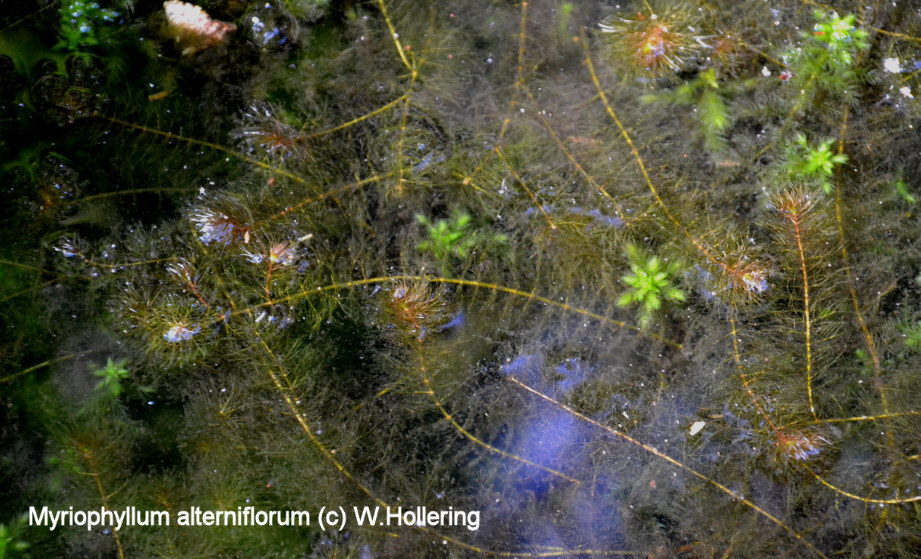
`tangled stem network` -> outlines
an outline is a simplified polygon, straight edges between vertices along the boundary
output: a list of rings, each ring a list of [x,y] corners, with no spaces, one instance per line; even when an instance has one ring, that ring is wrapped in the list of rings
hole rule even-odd
[[[917,289],[916,144],[913,60],[921,59],[920,16],[902,3],[878,3],[851,14],[796,2],[657,5],[553,1],[420,3],[384,0],[343,5],[299,0],[284,3],[218,2],[203,8],[173,1],[156,13],[117,7],[116,21],[92,21],[97,44],[75,42],[73,51],[45,43],[64,3],[16,17],[0,34],[0,114],[19,144],[0,142],[6,191],[0,261],[0,358],[4,366],[0,459],[24,485],[0,486],[0,539],[36,496],[80,506],[286,510],[395,508],[480,514],[477,525],[350,525],[343,531],[235,526],[186,534],[163,528],[53,531],[30,542],[33,556],[63,556],[75,549],[108,556],[516,557],[643,556],[673,557],[918,555],[921,361]],[[167,22],[174,34],[145,33]]]

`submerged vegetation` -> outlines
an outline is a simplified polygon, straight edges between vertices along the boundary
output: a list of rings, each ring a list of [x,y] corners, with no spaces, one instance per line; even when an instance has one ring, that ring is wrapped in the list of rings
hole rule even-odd
[[[0,18],[0,168],[4,183],[0,259],[0,557],[573,557],[582,555],[665,557],[916,557],[921,555],[921,318],[919,190],[921,11],[900,2],[589,2],[211,0],[200,4],[169,2],[21,2]],[[32,506],[56,509],[231,510],[246,506],[268,511],[385,506],[480,512],[479,527],[348,525],[340,530],[286,527],[35,527],[24,516]]]
[[[671,284],[680,268],[679,264],[672,262],[665,264],[656,256],[644,257],[634,245],[628,245],[627,250],[630,262],[631,274],[623,277],[622,281],[631,288],[618,299],[618,306],[628,306],[634,303],[639,303],[640,307],[639,316],[639,326],[646,327],[652,319],[654,313],[660,309],[664,302],[683,302],[687,300],[685,293]]]
[[[788,173],[791,180],[804,179],[817,183],[826,194],[831,194],[834,187],[831,181],[835,171],[835,167],[846,163],[848,159],[844,153],[834,153],[832,149],[833,139],[826,140],[815,146],[810,146],[803,134],[799,132],[794,139],[795,144],[790,151]]]

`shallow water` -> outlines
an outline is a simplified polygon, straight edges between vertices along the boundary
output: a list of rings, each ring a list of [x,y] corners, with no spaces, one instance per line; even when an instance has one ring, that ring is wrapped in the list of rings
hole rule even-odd
[[[0,556],[199,557],[572,557],[584,555],[678,557],[917,556],[921,498],[918,268],[916,58],[921,14],[909,6],[841,4],[834,13],[808,3],[426,2],[215,1],[203,3],[198,28],[178,32],[159,2],[82,7],[64,3],[17,6],[0,21],[0,105],[2,173],[0,465]],[[171,526],[30,527],[29,509],[55,510],[169,510]],[[177,513],[191,509],[311,512],[310,526],[179,526]],[[391,509],[464,512],[448,525],[410,526],[385,513]],[[390,521],[369,527],[358,514],[379,507]],[[320,515],[342,506],[343,525]]]

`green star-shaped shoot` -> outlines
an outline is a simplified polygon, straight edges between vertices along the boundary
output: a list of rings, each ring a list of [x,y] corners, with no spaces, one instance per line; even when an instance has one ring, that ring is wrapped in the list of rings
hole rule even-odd
[[[797,146],[792,159],[791,171],[796,175],[817,180],[825,193],[830,194],[834,188],[829,179],[833,176],[835,167],[848,161],[847,155],[835,153],[830,149],[834,140],[829,139],[814,147],[809,144],[803,134],[798,134],[795,139]]]
[[[835,12],[826,13],[821,10],[815,10],[814,15],[818,21],[814,27],[813,37],[819,43],[826,45],[830,55],[834,60],[835,64],[850,66],[853,61],[852,50],[862,50],[868,47],[868,32],[856,26],[856,18],[854,14],[849,14],[842,18]]]
[[[428,237],[417,245],[420,252],[429,252],[441,265],[443,276],[448,277],[450,270],[450,261],[454,258],[464,258],[479,244],[490,241],[488,237],[484,237],[472,227],[472,217],[467,213],[455,211],[450,219],[433,222],[421,214],[416,216],[418,222],[426,228]],[[492,238],[495,243],[505,243],[505,236],[497,235]]]
[[[631,245],[627,248],[632,274],[623,277],[622,281],[632,288],[622,295],[616,303],[620,306],[628,306],[636,303],[640,303],[639,324],[641,328],[647,327],[653,318],[654,313],[660,309],[664,302],[681,302],[686,300],[686,295],[681,289],[672,285],[670,277],[680,272],[680,265],[674,262],[666,263],[656,256],[645,257],[635,246]]]
[[[434,223],[424,216],[416,215],[418,222],[426,227],[429,238],[419,244],[419,250],[431,252],[436,259],[441,260],[452,254],[462,257],[466,256],[468,250],[474,247],[475,242],[470,228],[471,218],[467,213],[455,213],[450,220],[440,220]]]
[[[123,366],[127,363],[127,359],[121,359],[117,361],[108,358],[105,366],[93,372],[93,375],[103,378],[95,387],[96,390],[102,390],[107,389],[109,394],[114,398],[118,398],[121,394],[123,390],[121,381],[129,377],[129,371]]]

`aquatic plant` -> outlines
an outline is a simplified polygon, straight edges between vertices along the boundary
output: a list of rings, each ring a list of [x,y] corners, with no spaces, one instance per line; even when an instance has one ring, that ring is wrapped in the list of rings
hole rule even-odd
[[[28,557],[26,551],[31,546],[28,542],[19,538],[18,535],[19,530],[24,521],[24,517],[16,520],[13,526],[9,527],[5,524],[0,523],[0,559],[14,559],[17,557]]]
[[[726,103],[724,102],[714,67],[701,72],[695,79],[684,83],[672,91],[667,90],[663,93],[646,95],[642,98],[642,102],[664,102],[679,105],[688,105],[693,107],[699,121],[708,149],[715,151],[721,149],[724,145],[722,134],[730,124],[731,120]]]
[[[504,244],[507,239],[503,234],[494,234],[490,238],[473,229],[471,216],[463,212],[455,212],[450,219],[433,221],[420,214],[415,215],[417,222],[424,226],[428,237],[418,244],[418,249],[423,252],[429,252],[440,263],[443,275],[449,276],[451,260],[455,258],[462,259],[466,258],[470,252],[478,246],[485,249],[487,244]]]
[[[384,314],[384,318],[390,326],[395,329],[399,338],[407,338],[423,341],[429,331],[433,330],[434,326],[440,322],[443,315],[445,305],[438,293],[432,291],[423,281],[400,281],[382,293]]]
[[[110,358],[108,358],[105,366],[93,371],[93,375],[101,378],[94,388],[98,391],[103,391],[114,398],[118,398],[122,393],[123,390],[122,381],[129,377],[130,372],[123,366],[127,363],[127,359],[121,359],[114,361]]]
[[[837,166],[846,163],[848,159],[847,155],[840,153],[833,153],[831,147],[834,141],[830,139],[824,141],[817,145],[810,145],[804,134],[800,133],[795,136],[795,145],[791,145],[788,149],[788,172],[791,177],[810,180],[818,184],[826,194],[831,194],[833,187],[831,181]]]
[[[480,513],[476,531],[463,526],[350,526],[339,532],[281,527],[206,527],[193,534],[177,527],[22,532],[34,555],[234,557],[720,556],[917,556],[920,356],[910,345],[921,309],[917,284],[920,224],[895,182],[917,162],[917,105],[899,89],[916,86],[909,61],[921,58],[919,15],[904,3],[845,4],[817,15],[801,2],[688,3],[680,8],[543,0],[518,3],[382,1],[336,5],[294,0],[282,3],[221,2],[193,11],[206,26],[235,21],[242,33],[194,52],[150,32],[166,17],[160,9],[125,11],[118,53],[101,48],[66,81],[54,59],[24,51],[51,52],[47,30],[59,25],[57,10],[10,6],[0,45],[19,44],[16,60],[0,58],[0,115],[11,132],[0,139],[5,184],[0,235],[0,521],[8,525],[31,505],[84,508],[312,510],[325,506],[422,506]],[[107,72],[114,60],[130,63],[131,73]],[[879,71],[893,57],[905,72]]]
[[[815,10],[814,15],[817,22],[814,26],[812,34],[804,34],[817,46],[810,49],[810,53],[815,58],[812,63],[837,70],[852,67],[854,60],[854,52],[868,48],[868,32],[856,26],[856,15],[848,14],[843,17],[833,11]],[[817,48],[818,44],[824,47],[824,52]]]
[[[911,192],[902,178],[898,178],[891,183],[893,188],[898,196],[905,202],[908,204],[913,205],[917,203],[917,198]]]
[[[813,14],[816,21],[811,32],[801,32],[802,43],[786,53],[792,67],[792,74],[798,81],[806,94],[810,94],[813,87],[839,95],[849,96],[855,85],[857,77],[855,64],[858,54],[868,48],[868,31],[857,26],[855,14],[848,14],[842,17],[836,11],[827,11],[816,9]]]
[[[613,17],[600,24],[599,28],[603,33],[610,34],[611,55],[624,64],[624,70],[629,73],[644,73],[657,76],[683,69],[692,55],[700,46],[696,39],[688,10],[682,6],[672,6],[660,11],[655,10],[647,4],[645,9],[637,12],[630,18]]]
[[[800,461],[805,461],[810,459],[819,454],[829,441],[817,433],[812,433],[804,431],[786,431],[778,430],[776,433],[776,439],[775,443],[777,452],[780,460],[785,461],[791,460]]]
[[[306,144],[307,138],[297,130],[276,117],[273,110],[269,106],[253,105],[245,112],[243,118],[245,126],[234,134],[246,145],[250,154],[258,149],[262,151],[270,158],[284,161],[290,159],[298,163],[306,163],[310,158]]]
[[[681,289],[672,285],[674,278],[681,270],[681,265],[674,261],[665,263],[654,255],[646,257],[636,245],[627,245],[627,252],[632,273],[623,277],[622,281],[632,288],[618,298],[617,305],[622,306],[628,306],[636,303],[640,303],[639,324],[643,327],[648,326],[656,312],[661,308],[664,303],[686,301],[686,295]]]
[[[904,338],[905,345],[911,348],[921,348],[921,321],[912,325],[906,325],[901,328]]]
[[[428,238],[419,244],[419,250],[431,253],[438,260],[443,260],[450,256],[466,257],[468,251],[474,247],[475,243],[470,230],[471,218],[467,213],[458,213],[447,220],[439,220],[433,223],[423,215],[417,215],[416,220],[425,227]]]
[[[120,16],[119,12],[113,9],[101,7],[99,3],[92,0],[66,0],[59,5],[61,24],[59,29],[62,36],[60,46],[69,50],[74,51],[99,45],[98,26],[102,24],[108,24],[115,23]]]

